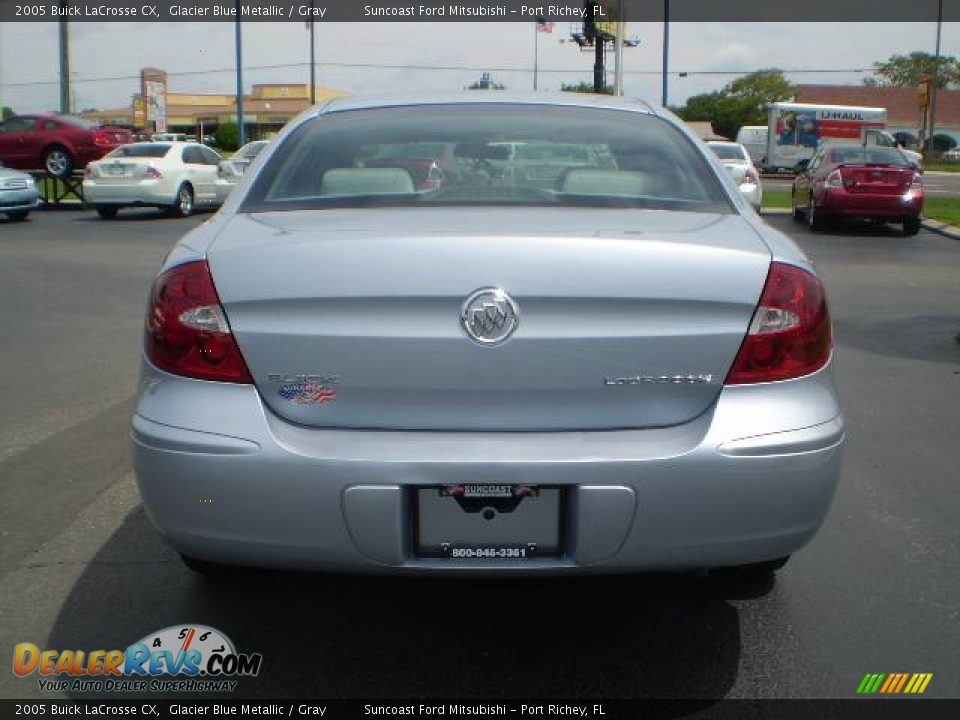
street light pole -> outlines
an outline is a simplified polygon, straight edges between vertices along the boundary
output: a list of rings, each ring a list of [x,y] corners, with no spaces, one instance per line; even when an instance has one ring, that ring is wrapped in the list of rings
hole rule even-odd
[[[59,23],[59,60],[60,82],[60,110],[61,114],[69,114],[71,110],[70,69],[69,34],[68,21],[62,20]]]
[[[313,15],[315,0],[311,0],[311,18],[309,22],[310,61],[310,100],[311,106],[316,105],[316,79],[315,56],[315,24],[313,19]]]
[[[670,0],[664,0],[663,42],[662,77],[662,105],[667,108],[668,102],[668,76],[669,54],[669,24]]]
[[[534,53],[533,76],[533,90],[537,92],[538,86],[538,40],[540,32],[540,19],[534,23]]]
[[[929,115],[930,119],[929,146],[930,150],[934,149],[933,141],[936,124],[936,105],[938,81],[938,72],[940,61],[941,39],[943,0],[938,0],[938,12],[935,57],[932,74],[930,109]]]
[[[244,111],[243,106],[242,54],[241,9],[241,4],[240,0],[236,0],[235,42],[236,60],[236,91],[237,121],[239,132],[239,146],[245,145]]]
[[[619,0],[618,5],[618,13],[617,32],[615,42],[615,76],[614,89],[615,95],[620,96],[624,95],[623,82],[623,59],[624,37],[625,31],[624,24],[624,4],[625,0]]]

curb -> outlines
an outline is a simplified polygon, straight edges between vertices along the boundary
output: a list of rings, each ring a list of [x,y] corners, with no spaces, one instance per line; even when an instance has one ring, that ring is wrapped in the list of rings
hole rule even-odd
[[[920,223],[924,228],[940,235],[956,240],[960,240],[960,227],[947,224],[939,221],[929,219],[925,219]]]

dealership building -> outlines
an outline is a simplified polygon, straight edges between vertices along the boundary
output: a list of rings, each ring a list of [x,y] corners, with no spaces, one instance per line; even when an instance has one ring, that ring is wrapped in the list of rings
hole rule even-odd
[[[887,108],[887,128],[891,133],[905,132],[916,138],[924,120],[924,114],[919,102],[917,89],[910,87],[819,85],[795,85],[796,102],[803,103]],[[936,101],[935,134],[952,138],[955,144],[960,144],[960,90],[939,89]]]
[[[99,110],[82,113],[83,117],[99,123],[118,125],[146,132],[161,130],[191,134],[212,134],[220,124],[237,120],[236,96],[231,93],[196,93],[172,91],[167,87],[166,72],[146,67],[141,74],[141,92],[133,96],[130,106],[108,110]],[[243,108],[246,137],[251,138],[269,137],[276,133],[290,120],[311,105],[308,84],[266,83],[252,85],[252,92],[243,98]],[[318,103],[337,97],[348,96],[347,92],[321,85],[315,88],[315,96]]]

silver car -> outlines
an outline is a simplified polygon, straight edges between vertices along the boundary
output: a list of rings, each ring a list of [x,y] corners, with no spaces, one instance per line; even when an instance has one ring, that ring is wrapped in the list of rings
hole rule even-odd
[[[263,153],[216,216],[186,235],[167,258],[148,299],[142,385],[132,429],[138,484],[151,522],[195,570],[210,570],[221,564],[382,573],[582,573],[727,568],[746,573],[770,573],[813,537],[827,512],[839,476],[844,430],[831,370],[832,338],[823,287],[809,261],[792,242],[749,211],[736,186],[708,148],[667,111],[609,96],[470,94],[423,99],[339,99],[299,116]],[[462,171],[418,189],[412,166],[369,167],[367,163],[408,143],[450,143]],[[540,176],[510,166],[509,147],[534,143],[551,168],[572,157],[545,188]]]
[[[37,208],[39,204],[39,192],[34,179],[31,175],[20,171],[7,168],[0,162],[0,213],[5,214],[10,221],[21,221],[27,218],[30,211]]]

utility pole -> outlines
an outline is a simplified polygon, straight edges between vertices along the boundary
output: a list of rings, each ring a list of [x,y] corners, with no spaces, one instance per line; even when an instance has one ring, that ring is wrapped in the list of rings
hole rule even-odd
[[[620,96],[624,95],[623,84],[623,56],[625,25],[624,18],[624,4],[625,0],[618,0],[618,13],[617,32],[615,42],[615,76],[614,89],[615,95]]]
[[[244,111],[243,106],[242,56],[242,40],[241,23],[240,19],[241,15],[241,0],[236,0],[235,42],[236,58],[236,90],[237,122],[239,130],[239,146],[245,145]]]
[[[669,40],[669,26],[670,0],[664,0],[663,42],[662,77],[662,105],[667,108],[668,105]]]
[[[59,62],[60,84],[60,110],[61,114],[68,114],[72,111],[71,102],[70,79],[69,35],[68,21],[62,19],[59,23]],[[63,7],[65,3],[61,0],[60,6]]]
[[[309,22],[310,61],[310,100],[311,106],[316,105],[316,79],[315,56],[315,25],[313,16],[315,0],[311,0],[311,18]]]
[[[540,32],[540,26],[539,28],[540,19],[534,24],[534,53],[533,76],[533,90],[537,92],[538,86],[538,40]]]
[[[932,75],[930,105],[929,118],[930,116],[929,149],[934,150],[933,140],[935,132],[936,122],[936,105],[938,82],[938,72],[940,61],[941,39],[943,4],[943,0],[938,0],[938,10],[935,57]]]
[[[598,4],[596,0],[585,0],[586,15],[584,26],[584,35],[586,40],[593,40],[595,55],[593,86],[594,93],[603,93],[605,89],[605,79],[604,34],[597,29],[597,14]]]

